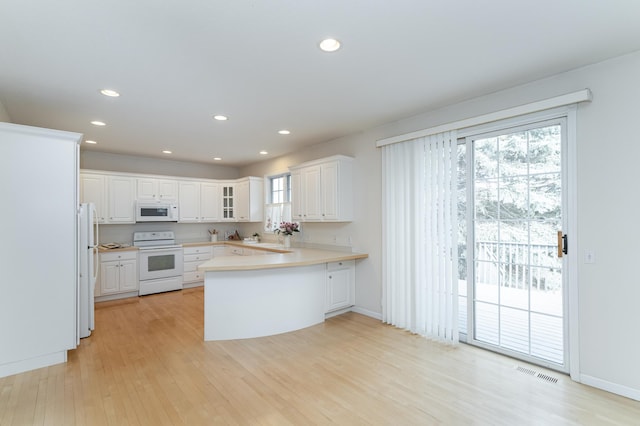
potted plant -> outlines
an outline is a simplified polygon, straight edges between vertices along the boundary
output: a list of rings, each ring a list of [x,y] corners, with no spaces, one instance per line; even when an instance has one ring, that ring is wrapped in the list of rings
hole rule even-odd
[[[275,231],[278,234],[282,234],[284,237],[284,247],[290,247],[291,243],[290,239],[294,232],[299,232],[299,223],[289,222],[281,222],[279,226]]]

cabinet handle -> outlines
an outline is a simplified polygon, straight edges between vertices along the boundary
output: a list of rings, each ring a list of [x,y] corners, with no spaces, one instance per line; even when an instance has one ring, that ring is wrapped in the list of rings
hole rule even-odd
[[[330,274],[329,279],[332,279],[332,276]]]
[[[341,266],[344,264],[341,262],[339,262],[339,265]]]

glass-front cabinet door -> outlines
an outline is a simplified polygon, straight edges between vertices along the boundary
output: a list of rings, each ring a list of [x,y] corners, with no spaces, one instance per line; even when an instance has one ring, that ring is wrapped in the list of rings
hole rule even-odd
[[[234,204],[234,184],[223,184],[222,189],[222,220],[231,220],[235,219]]]

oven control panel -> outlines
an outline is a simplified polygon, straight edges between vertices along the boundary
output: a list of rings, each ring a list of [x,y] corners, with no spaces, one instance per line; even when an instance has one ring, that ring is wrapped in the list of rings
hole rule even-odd
[[[143,246],[149,246],[160,245],[175,244],[175,236],[173,231],[156,231],[154,232],[134,232],[133,241],[134,246],[142,247]]]

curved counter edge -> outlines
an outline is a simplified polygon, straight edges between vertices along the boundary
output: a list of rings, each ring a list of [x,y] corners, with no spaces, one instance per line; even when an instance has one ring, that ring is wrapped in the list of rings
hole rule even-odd
[[[206,272],[205,277],[204,318],[204,341],[242,339],[268,336],[297,330],[324,322],[326,279],[326,267],[322,264],[265,270]]]
[[[327,289],[327,271],[329,263],[367,258],[368,254],[338,252],[308,249],[293,249],[288,253],[261,255],[215,257],[199,267],[205,274],[204,317],[204,341],[253,338],[268,336],[297,330],[321,323],[325,320]]]

